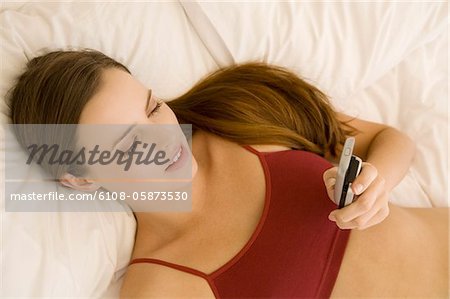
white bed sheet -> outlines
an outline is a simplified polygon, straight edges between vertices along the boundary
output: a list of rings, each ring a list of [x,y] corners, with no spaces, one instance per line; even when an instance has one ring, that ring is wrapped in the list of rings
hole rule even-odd
[[[259,59],[272,63],[287,66],[318,85],[330,95],[335,106],[344,113],[372,121],[386,123],[406,133],[416,142],[418,149],[416,158],[405,178],[391,193],[391,202],[404,206],[417,207],[448,206],[448,112],[447,108],[448,90],[448,12],[446,3],[368,3],[319,2],[295,3],[254,2],[232,3],[190,2],[186,5],[190,18],[203,19],[205,14],[214,31],[205,27],[206,21],[193,25],[200,34],[206,47],[217,51],[218,45],[223,45],[221,61],[239,62]],[[224,41],[218,44],[211,31],[216,32]]]
[[[234,61],[239,62],[258,59],[289,67],[302,76],[314,82],[333,98],[336,104],[344,102],[356,91],[369,86],[406,58],[411,52],[432,40],[446,30],[448,19],[447,3],[413,2],[369,2],[314,1],[296,2],[223,1],[215,2],[193,1],[198,3],[198,14],[204,13],[223,40]],[[203,27],[196,30],[202,31]]]
[[[326,91],[340,110],[370,120],[384,122],[404,131],[418,143],[418,154],[409,172],[392,194],[392,202],[406,206],[448,206],[448,114],[447,109],[448,87],[448,16],[447,3],[418,3],[413,5],[390,3],[379,3],[351,5],[342,3],[292,2],[274,3],[202,2],[185,5],[176,2],[156,3],[2,3],[0,12],[1,62],[0,90],[2,98],[28,57],[32,57],[43,47],[85,46],[99,49],[125,63],[144,84],[152,87],[160,97],[169,98],[179,95],[211,70],[230,61],[262,60],[287,66]],[[52,215],[25,213],[9,214],[2,212],[2,233],[2,247],[3,297],[41,297],[74,295],[80,297],[117,297],[133,243],[134,218],[127,214],[66,214]],[[61,280],[67,278],[58,286],[53,288],[44,281]],[[81,276],[90,271],[97,274],[97,281]],[[81,218],[84,226],[77,225]]]
[[[418,48],[376,82],[363,90],[357,91],[349,97],[345,105],[347,111],[351,111],[351,115],[357,115],[368,120],[386,123],[404,132],[416,142],[417,148],[416,156],[406,176],[392,192],[391,201],[401,206],[418,207],[446,207],[450,206],[448,195],[448,152],[448,113],[448,34],[445,30],[434,40]]]

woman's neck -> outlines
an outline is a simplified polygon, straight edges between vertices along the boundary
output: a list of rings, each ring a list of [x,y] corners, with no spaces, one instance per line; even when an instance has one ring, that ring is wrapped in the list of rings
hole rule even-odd
[[[217,145],[211,143],[211,136],[203,131],[197,131],[192,139],[192,152],[198,166],[197,171],[192,181],[192,211],[188,212],[135,212],[137,223],[137,229],[135,245],[135,251],[132,255],[141,256],[146,253],[141,252],[145,247],[145,252],[151,252],[162,245],[177,239],[188,231],[193,229],[209,209],[209,203],[207,200],[208,188],[210,180],[215,167],[213,156],[220,155]]]

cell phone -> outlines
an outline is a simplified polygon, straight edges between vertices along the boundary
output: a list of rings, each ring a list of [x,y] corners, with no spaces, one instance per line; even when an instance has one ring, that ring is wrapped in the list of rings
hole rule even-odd
[[[346,139],[340,158],[336,180],[334,195],[335,202],[340,209],[352,203],[354,199],[354,194],[351,188],[351,186],[354,180],[359,174],[361,170],[362,164],[362,160],[358,157],[352,154],[355,141],[355,137],[350,137]]]

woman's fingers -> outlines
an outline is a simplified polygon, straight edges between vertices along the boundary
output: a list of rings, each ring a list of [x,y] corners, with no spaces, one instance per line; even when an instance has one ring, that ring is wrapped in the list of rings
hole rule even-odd
[[[338,167],[333,167],[328,169],[323,173],[323,177],[324,181],[325,181],[330,178],[336,178],[337,174]]]
[[[335,203],[334,198],[334,191],[336,182],[337,168],[336,166],[325,171],[323,175],[323,179],[325,184],[328,196],[333,203]]]
[[[367,224],[372,222],[373,217],[381,210],[385,208],[388,204],[389,199],[387,194],[388,193],[384,192],[376,199],[376,201],[371,209],[366,213],[351,220],[353,222],[359,226],[360,227],[366,227]]]
[[[333,221],[342,229],[357,229],[361,230],[379,223],[385,219],[389,213],[388,203],[389,199],[385,187],[385,181],[383,177],[378,175],[377,169],[371,164],[367,162],[363,162],[362,172],[356,178],[352,184],[353,192],[357,195],[354,202],[344,208],[335,210],[330,213],[329,219]],[[334,192],[338,167],[333,167],[324,172],[323,177],[327,192],[330,199],[334,202]],[[358,185],[362,186],[358,190]]]
[[[337,225],[340,229],[355,229],[362,230],[380,223],[381,222],[389,215],[389,207],[390,206],[386,205],[385,206],[378,210],[377,211],[368,221],[363,224],[357,221],[343,222],[339,219],[337,218],[335,221]]]
[[[354,193],[354,194],[358,195],[364,192],[368,186],[372,183],[378,175],[378,172],[375,166],[367,162],[363,162],[362,165],[362,169],[360,173],[355,179],[352,184],[352,189]]]
[[[384,220],[389,214],[389,207],[390,206],[386,205],[380,209],[375,215],[368,220],[366,224],[357,227],[358,230],[363,230],[367,228],[375,225],[378,224]]]
[[[386,218],[389,213],[389,209],[388,205],[389,199],[387,192],[383,192],[382,196],[378,197],[377,201],[373,207],[366,213],[360,216],[348,221],[344,221],[339,215],[334,218],[334,220],[338,226],[342,229],[357,229],[361,230],[377,224]]]
[[[348,222],[356,218],[369,212],[374,208],[374,204],[377,202],[379,197],[381,197],[383,192],[385,191],[384,186],[384,178],[378,177],[361,195],[356,197],[355,201],[349,205],[343,208],[335,210],[329,214],[334,217],[339,219],[343,222]]]

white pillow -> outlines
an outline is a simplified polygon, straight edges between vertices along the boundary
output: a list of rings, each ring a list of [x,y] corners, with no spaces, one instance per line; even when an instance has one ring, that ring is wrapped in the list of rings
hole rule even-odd
[[[22,72],[28,59],[42,53],[42,49],[64,49],[68,47],[87,47],[97,49],[127,65],[137,78],[153,89],[156,95],[163,98],[170,98],[180,94],[197,82],[200,77],[216,68],[217,66],[190,25],[182,7],[177,2],[155,3],[81,3],[77,1],[65,3],[30,3],[2,6],[0,18],[1,58],[0,95],[1,123],[6,124],[4,96],[13,83],[14,78]],[[34,213],[5,213],[2,207],[2,266],[3,280],[2,297],[35,296],[39,297],[70,296],[100,297],[112,281],[122,275],[128,263],[134,243],[135,219],[129,210],[114,213],[100,212]],[[62,190],[56,184],[48,183],[41,186],[48,191]],[[28,175],[40,177],[37,172]],[[4,173],[4,163],[0,170]]]
[[[44,48],[55,49],[74,47],[87,47],[99,50],[125,64],[138,79],[153,89],[156,95],[162,98],[172,98],[187,90],[204,75],[218,67],[191,26],[180,4],[175,2],[126,3],[122,2],[110,3],[106,2],[86,3],[76,1],[63,3],[54,2],[28,3],[21,6],[19,10],[3,10],[0,20],[2,28],[0,35],[2,42],[1,53],[2,57],[0,91],[2,97],[11,86],[14,78],[21,73],[27,60],[43,52]],[[5,111],[4,104],[1,100],[1,112]]]

